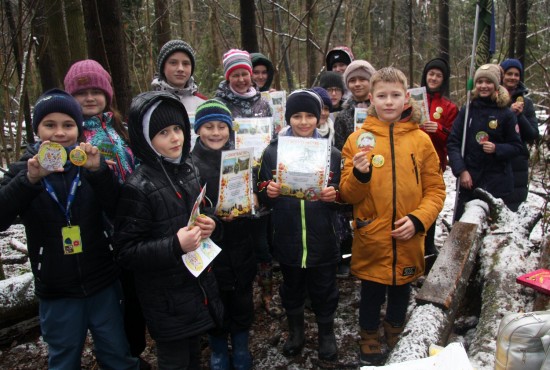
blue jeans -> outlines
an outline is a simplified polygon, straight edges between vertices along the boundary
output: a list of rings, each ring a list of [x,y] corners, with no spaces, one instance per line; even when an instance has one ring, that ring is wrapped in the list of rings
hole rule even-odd
[[[41,329],[44,340],[48,345],[48,369],[63,369],[72,370],[81,368],[81,358],[83,347],[88,329],[92,335],[97,359],[102,369],[139,369],[138,359],[131,357],[124,330],[124,324],[121,305],[122,295],[120,284],[118,281],[90,297],[82,298],[41,299],[39,311]]]

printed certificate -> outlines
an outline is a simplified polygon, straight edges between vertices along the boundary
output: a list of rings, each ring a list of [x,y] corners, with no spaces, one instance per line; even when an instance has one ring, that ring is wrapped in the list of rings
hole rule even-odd
[[[198,248],[192,252],[186,253],[182,256],[183,263],[192,274],[197,277],[201,274],[220,252],[222,250],[209,238],[201,240]],[[200,204],[202,203],[206,190],[206,186],[205,184],[193,207],[187,227],[194,227],[195,220],[199,217],[201,217],[200,212]]]
[[[236,145],[236,149],[249,148],[253,148],[253,159],[254,161],[253,166],[258,165],[263,151],[272,139],[272,117],[259,117],[257,118],[235,118],[234,125]]]
[[[280,136],[278,142],[276,180],[281,186],[281,195],[294,197],[309,200],[318,200],[320,191],[327,185],[330,169],[330,147],[328,139],[318,139],[287,136]]]
[[[231,150],[222,152],[220,173],[219,192],[216,208],[216,214],[222,216],[232,216],[236,217],[247,214],[254,214],[253,190],[252,167],[252,149],[242,149],[240,150]]]
[[[354,131],[358,131],[362,126],[367,117],[367,109],[369,108],[361,108],[355,107],[354,112]]]
[[[278,133],[286,124],[284,115],[286,104],[286,91],[274,91],[272,92],[261,92],[262,99],[266,100],[270,105],[273,114],[272,118],[274,133]]]

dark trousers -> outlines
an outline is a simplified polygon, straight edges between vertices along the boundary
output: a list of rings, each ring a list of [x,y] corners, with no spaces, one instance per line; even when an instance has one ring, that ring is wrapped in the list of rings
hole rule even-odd
[[[122,270],[121,280],[124,296],[124,328],[132,356],[139,357],[146,347],[146,341],[145,337],[146,331],[146,325],[139,300],[137,294],[134,279],[133,272],[128,270]]]
[[[156,341],[157,351],[158,370],[188,370],[200,369],[200,344],[199,337],[196,336],[175,341],[165,342]]]
[[[280,287],[280,293],[283,306],[288,314],[293,314],[303,310],[307,292],[312,304],[312,309],[316,316],[317,322],[331,322],[338,304],[339,294],[339,290],[336,281],[336,262],[335,264],[317,267],[310,267],[306,268],[294,267],[282,264],[280,265],[283,278],[283,282]]]
[[[378,329],[380,322],[380,313],[381,307],[386,299],[386,292],[388,297],[385,320],[395,326],[400,326],[404,323],[410,295],[410,283],[398,286],[392,286],[365,280],[361,280],[361,296],[359,314],[359,322],[362,329],[370,331]]]
[[[236,289],[232,290],[220,290],[219,294],[224,306],[224,320],[223,327],[214,329],[209,333],[220,336],[229,333],[234,333],[242,331],[248,331],[252,324],[254,319],[253,286],[253,280],[244,284],[236,284]]]

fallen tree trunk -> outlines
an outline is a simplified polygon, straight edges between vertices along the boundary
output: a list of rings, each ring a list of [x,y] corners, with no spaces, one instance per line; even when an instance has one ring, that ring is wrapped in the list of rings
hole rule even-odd
[[[34,288],[34,279],[33,274],[29,272],[19,276],[0,281],[0,328],[5,328],[38,314],[38,301],[35,295]]]
[[[487,227],[486,220],[489,208],[483,201],[474,201],[467,204],[465,212],[460,221],[454,224],[450,234],[443,246],[437,259],[421,289],[416,296],[417,307],[415,307],[407,323],[400,340],[388,358],[387,363],[397,363],[427,357],[430,344],[446,345],[448,337],[452,329],[458,309],[466,291],[467,284],[474,267],[477,253],[481,244],[481,239]]]
[[[516,277],[537,268],[539,257],[529,239],[530,232],[541,217],[540,211],[529,209],[525,206],[520,207],[517,213],[510,211],[500,199],[493,198],[487,192],[475,190],[483,194],[484,199],[492,198],[492,204],[497,204],[498,213],[492,212],[497,223],[491,226],[491,231],[485,236],[480,253],[480,268],[477,278],[482,286],[481,311],[475,334],[469,349],[469,355],[473,365],[478,368],[493,368],[495,359],[496,340],[499,323],[504,314],[511,312],[527,312],[533,310],[534,292],[516,283]]]

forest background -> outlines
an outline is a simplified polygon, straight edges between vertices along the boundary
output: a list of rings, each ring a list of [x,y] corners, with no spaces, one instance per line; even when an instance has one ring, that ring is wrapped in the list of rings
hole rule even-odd
[[[73,62],[90,57],[98,61],[112,74],[115,93],[115,106],[126,116],[132,97],[148,89],[156,71],[156,58],[161,45],[172,39],[185,39],[196,51],[195,80],[203,94],[212,97],[223,76],[222,54],[232,47],[261,52],[274,62],[277,73],[272,87],[289,91],[314,84],[323,68],[325,53],[335,46],[344,45],[351,47],[356,59],[366,59],[377,68],[393,65],[407,73],[411,87],[419,85],[423,67],[428,60],[440,56],[449,60],[452,71],[450,98],[460,106],[465,103],[477,1],[473,0],[239,0],[0,0],[0,125],[2,125],[0,167],[10,164],[26,144],[34,142],[31,121],[32,104],[43,91],[54,87],[63,88],[63,77]],[[550,54],[550,0],[495,0],[496,52],[489,60],[497,63],[508,57],[521,59],[525,67],[525,81],[537,110],[549,111],[550,74],[547,68]]]

